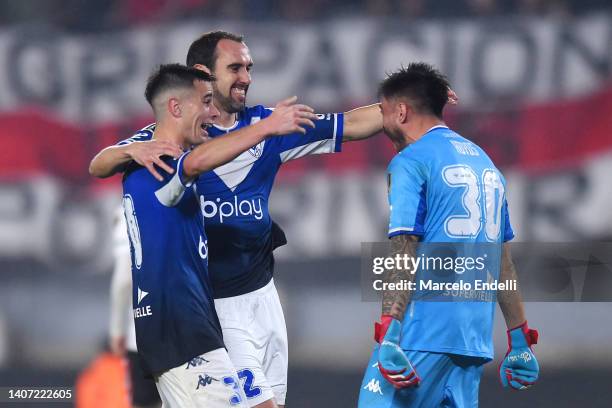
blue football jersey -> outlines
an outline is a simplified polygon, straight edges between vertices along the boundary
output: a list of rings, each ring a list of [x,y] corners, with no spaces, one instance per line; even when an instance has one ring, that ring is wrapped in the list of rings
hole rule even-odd
[[[480,147],[443,126],[436,126],[430,130],[419,140],[403,149],[393,158],[388,167],[390,212],[389,237],[404,234],[418,235],[423,248],[436,243],[455,243],[458,248],[467,247],[480,248],[493,246],[498,261],[502,243],[513,238],[507,207],[504,178],[487,155]],[[404,349],[458,354],[488,358],[493,358],[492,330],[495,306],[494,298],[487,301],[421,301],[415,296],[407,308],[403,324],[401,344]],[[417,271],[416,282],[424,278],[422,271]]]
[[[175,169],[174,175],[164,173],[164,182],[159,182],[145,168],[133,163],[126,171],[123,181],[123,203],[130,241],[132,261],[133,303],[137,348],[149,372],[155,374],[180,365],[201,354],[224,347],[220,325],[215,310],[207,264],[208,255],[206,235],[203,226],[203,218],[195,191],[191,183],[184,183],[182,163],[187,153],[176,160],[167,157],[164,161]]]
[[[211,171],[201,174],[196,183],[209,243],[209,267],[215,298],[235,296],[251,292],[264,286],[272,279],[274,260],[272,250],[286,243],[283,231],[271,219],[268,207],[269,196],[277,173],[281,165],[288,161],[312,154],[340,152],[343,134],[343,113],[318,115],[314,128],[308,128],[305,135],[299,133],[269,138],[245,152],[232,161]],[[230,128],[214,126],[209,129],[209,136],[216,137],[255,123],[271,115],[273,110],[259,105],[247,108],[238,114],[237,122]],[[150,125],[119,144],[148,140],[152,137],[154,125]]]

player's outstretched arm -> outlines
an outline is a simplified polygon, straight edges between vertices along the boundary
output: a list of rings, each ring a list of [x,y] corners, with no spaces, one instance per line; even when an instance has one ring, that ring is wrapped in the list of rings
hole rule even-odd
[[[273,136],[278,136],[291,133],[306,133],[305,126],[314,127],[315,114],[311,107],[301,104],[295,104],[298,98],[294,96],[278,103],[270,116],[252,125],[240,129],[223,136],[212,139],[198,146],[186,157],[184,165],[184,173],[187,178],[192,178],[204,172],[212,169],[231,161],[243,152],[256,145],[268,137]]]
[[[100,178],[104,178],[109,177],[123,170],[131,161],[135,161],[142,166],[148,169],[150,173],[162,182],[163,178],[155,168],[154,164],[168,173],[173,173],[173,169],[161,160],[161,156],[171,156],[177,159],[182,153],[180,147],[166,140],[150,140],[152,141],[133,142],[125,145],[115,146],[109,146],[98,153],[92,160],[89,167],[89,171],[90,175]]]
[[[378,368],[382,375],[396,388],[404,388],[418,385],[420,381],[418,374],[399,344],[401,329],[401,321],[403,320],[406,308],[410,300],[410,291],[384,290],[383,297],[381,323],[375,323],[375,339],[380,345],[378,356]],[[416,244],[419,240],[419,236],[411,235],[399,235],[391,238],[391,250],[390,257],[395,258],[399,255],[402,259],[405,255],[416,257]],[[384,280],[385,284],[398,283],[404,281],[414,281],[415,273],[412,269],[401,269],[395,268],[387,272]]]
[[[348,142],[366,139],[379,133],[383,130],[383,121],[379,103],[361,107],[344,113],[343,131],[343,142]],[[458,96],[450,87],[448,90],[448,104],[455,105],[458,103]]]
[[[347,142],[361,140],[371,137],[382,131],[383,125],[382,114],[379,103],[361,107],[344,113],[343,131],[343,142]]]
[[[539,366],[532,349],[532,345],[537,344],[538,338],[538,331],[529,328],[526,320],[522,301],[518,286],[518,279],[511,255],[509,243],[505,243],[503,249],[500,281],[513,280],[517,282],[517,289],[513,291],[498,291],[498,301],[507,325],[508,349],[506,354],[499,367],[500,380],[503,386],[519,390],[527,389],[533,385],[539,376]]]

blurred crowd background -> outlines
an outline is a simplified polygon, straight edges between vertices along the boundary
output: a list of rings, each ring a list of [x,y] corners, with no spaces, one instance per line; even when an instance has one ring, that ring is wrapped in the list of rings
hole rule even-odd
[[[190,42],[203,32],[218,29],[245,34],[255,62],[247,103],[270,105],[293,93],[322,112],[343,111],[376,101],[376,84],[391,70],[418,59],[433,63],[447,74],[461,102],[445,111],[448,125],[483,146],[506,175],[512,223],[519,242],[599,242],[612,240],[612,59],[612,6],[608,0],[470,0],[256,1],[162,0],[88,1],[0,1],[0,299],[0,385],[72,385],[85,366],[104,348],[108,333],[109,288],[112,263],[111,218],[121,199],[120,177],[97,181],[88,176],[87,166],[96,151],[125,137],[153,120],[143,96],[145,78],[157,63],[183,62]],[[290,244],[277,251],[276,280],[286,313],[290,344],[289,406],[293,407],[354,407],[362,373],[372,345],[372,322],[379,316],[380,304],[362,301],[359,275],[361,242],[385,241],[387,220],[385,168],[394,151],[383,134],[364,142],[346,145],[340,155],[303,158],[281,169],[271,200],[271,215],[285,229]],[[503,322],[498,318],[495,334],[497,358],[487,369],[481,389],[482,406],[610,407],[608,385],[612,370],[612,302],[529,302],[526,306],[531,325],[540,329],[541,340],[535,351],[543,366],[541,383],[528,393],[506,393],[496,381],[494,370],[506,348]]]
[[[91,1],[77,0],[27,0],[23,1],[3,1],[0,11],[0,22],[4,24],[51,24],[67,31],[86,32],[125,28],[125,26],[171,22],[178,20],[206,18],[217,18],[244,21],[267,21],[287,20],[299,22],[315,22],[331,18],[363,16],[374,17],[397,17],[407,20],[427,18],[483,18],[517,16],[552,16],[568,18],[602,10],[610,5],[606,0],[441,0],[434,1],[418,0],[313,0],[307,3],[297,0],[226,0],[222,2],[207,0],[95,0]]]

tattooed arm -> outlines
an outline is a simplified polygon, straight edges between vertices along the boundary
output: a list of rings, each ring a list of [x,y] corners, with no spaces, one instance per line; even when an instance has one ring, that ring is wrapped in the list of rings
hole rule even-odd
[[[501,266],[500,281],[513,280],[517,282],[517,289],[512,291],[508,290],[501,290],[497,292],[497,299],[505,319],[507,327],[511,329],[523,324],[526,320],[521,295],[518,286],[518,280],[515,267],[511,256],[509,244],[507,242],[503,244],[503,250]]]
[[[413,282],[415,278],[415,272],[410,268],[412,264],[408,263],[409,269],[394,269],[386,273],[385,283],[387,284],[383,292],[382,315],[388,315],[402,322],[408,302],[410,302],[411,294],[410,290],[389,290],[388,285],[392,283],[397,283],[407,280]],[[398,255],[402,257],[406,254],[410,257],[416,257],[416,244],[419,240],[419,236],[402,234],[391,238],[391,250],[390,257],[394,258]]]
[[[415,276],[411,268],[398,268],[398,266],[412,266],[411,261],[403,265],[395,265],[394,269],[386,273],[384,285],[382,314],[380,323],[375,323],[375,339],[379,343],[378,354],[378,369],[384,378],[397,389],[411,387],[419,384],[421,379],[405,353],[400,346],[400,339],[402,323],[405,311],[410,299],[410,290],[388,290],[402,281],[414,282]],[[391,238],[391,255],[395,260],[398,255],[402,260],[406,254],[410,258],[416,256],[416,244],[419,240],[419,236],[402,234]]]

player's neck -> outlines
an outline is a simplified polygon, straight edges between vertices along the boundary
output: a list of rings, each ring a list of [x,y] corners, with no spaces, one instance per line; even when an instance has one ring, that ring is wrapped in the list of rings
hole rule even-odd
[[[404,133],[404,140],[405,144],[404,147],[417,141],[423,137],[430,129],[436,126],[446,126],[445,122],[437,117],[426,116],[415,119],[411,122],[407,127]]]
[[[159,140],[163,140],[171,142],[181,147],[185,150],[191,146],[186,145],[186,141],[182,134],[180,130],[175,127],[172,123],[162,122],[164,121],[158,121],[156,124],[155,130],[153,135],[153,139]]]
[[[221,126],[219,127],[228,128],[232,127],[235,123],[237,118],[237,113],[230,113],[225,111],[221,109],[219,109],[220,114],[218,118],[215,122],[215,124]]]

